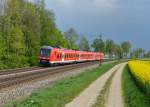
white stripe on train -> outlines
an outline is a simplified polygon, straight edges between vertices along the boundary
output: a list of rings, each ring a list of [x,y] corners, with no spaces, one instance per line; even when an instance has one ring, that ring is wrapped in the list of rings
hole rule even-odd
[[[75,60],[63,61],[49,61],[50,64],[61,63],[66,63],[77,62],[88,61],[92,61],[93,60],[94,61],[96,59],[85,60],[87,59],[83,60]]]

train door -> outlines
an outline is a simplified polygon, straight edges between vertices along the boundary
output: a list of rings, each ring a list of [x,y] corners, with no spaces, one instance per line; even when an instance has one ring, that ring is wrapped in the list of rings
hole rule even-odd
[[[62,62],[66,61],[63,59],[65,59],[65,55],[66,54],[62,53]]]
[[[81,61],[81,53],[79,53],[79,61]]]

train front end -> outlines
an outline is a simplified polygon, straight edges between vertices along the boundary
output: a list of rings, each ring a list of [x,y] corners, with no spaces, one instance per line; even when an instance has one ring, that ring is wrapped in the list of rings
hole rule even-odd
[[[49,65],[50,64],[51,56],[52,47],[48,46],[44,46],[40,49],[39,58],[39,63],[43,65]]]

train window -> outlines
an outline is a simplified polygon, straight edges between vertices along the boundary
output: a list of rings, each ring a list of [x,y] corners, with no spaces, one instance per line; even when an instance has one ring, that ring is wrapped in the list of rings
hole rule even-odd
[[[45,57],[49,57],[51,52],[51,49],[47,49],[43,48],[40,50],[40,55]]]
[[[65,58],[67,58],[67,55],[65,53]]]
[[[55,51],[54,53],[55,57],[57,53]]]
[[[57,58],[59,58],[59,54],[57,54]]]

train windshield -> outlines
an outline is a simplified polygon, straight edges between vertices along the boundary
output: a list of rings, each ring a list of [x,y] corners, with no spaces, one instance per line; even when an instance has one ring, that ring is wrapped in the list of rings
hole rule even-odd
[[[41,49],[40,54],[41,56],[45,57],[49,57],[51,52],[51,50],[49,49],[43,49],[45,48]]]

